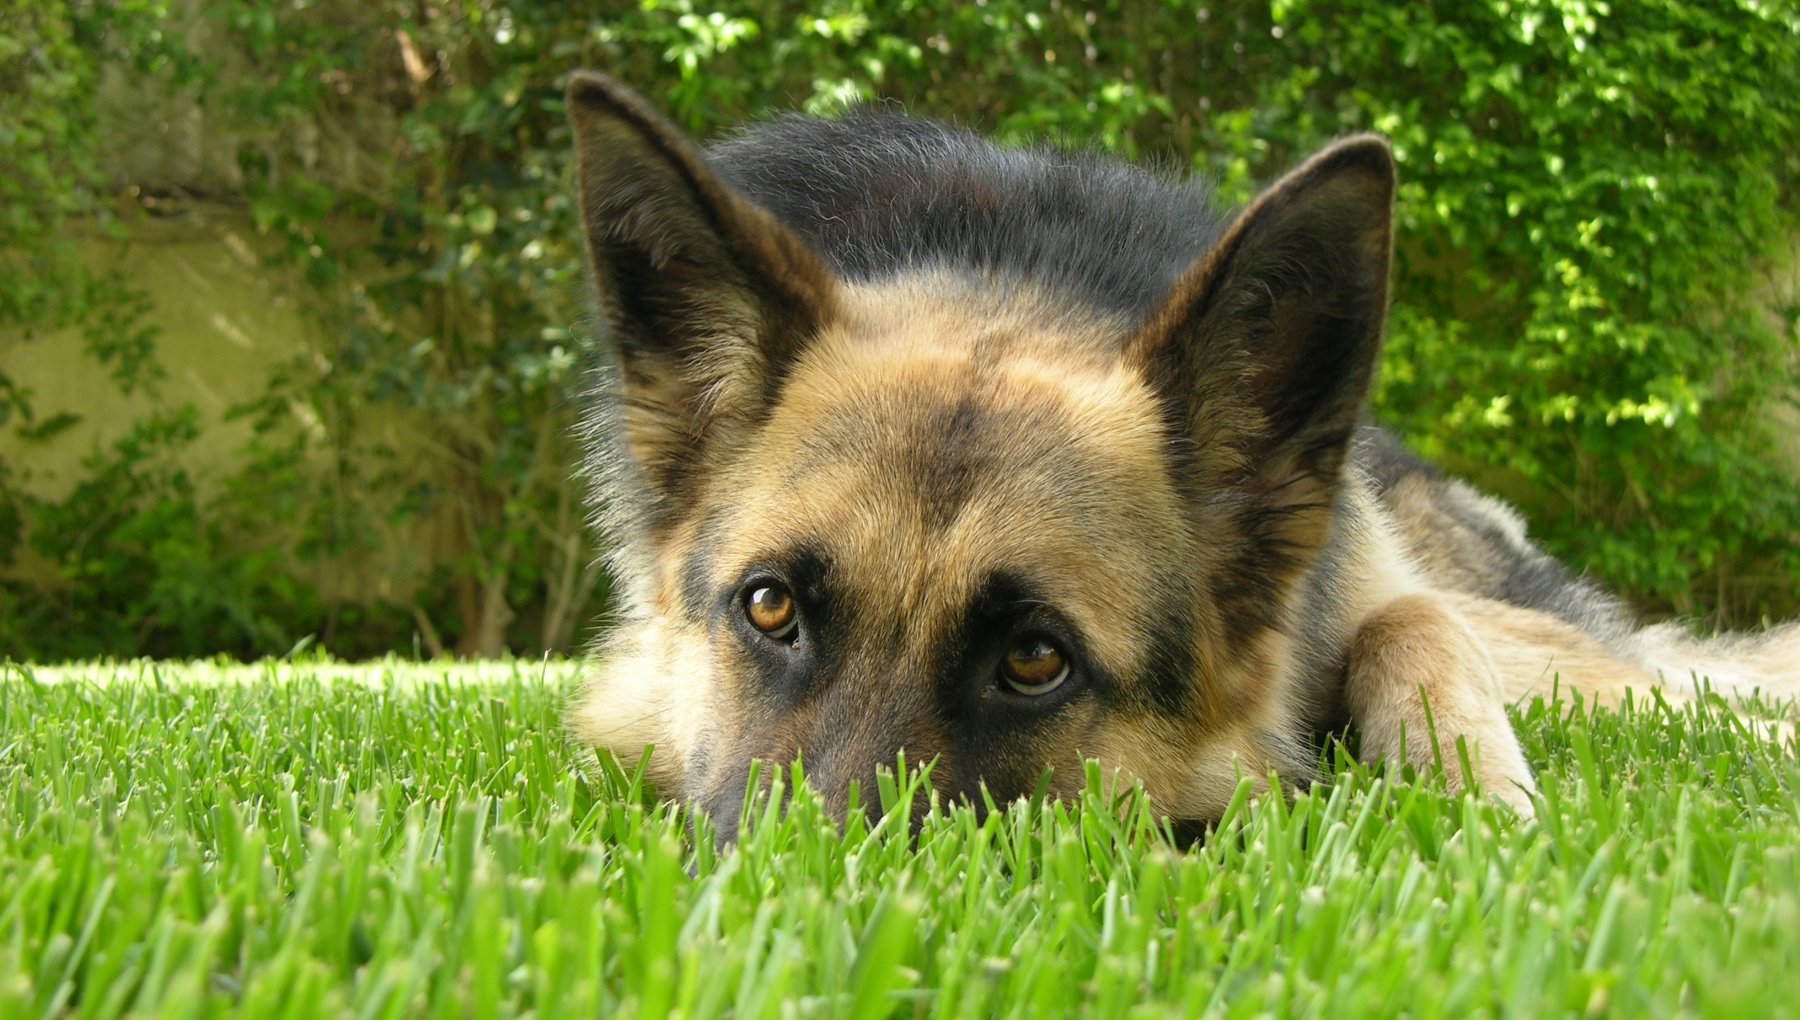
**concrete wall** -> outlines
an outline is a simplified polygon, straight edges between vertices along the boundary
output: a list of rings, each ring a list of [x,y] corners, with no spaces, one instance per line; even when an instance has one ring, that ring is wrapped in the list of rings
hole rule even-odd
[[[145,323],[156,331],[157,356],[167,376],[154,392],[121,393],[86,352],[78,327],[27,340],[3,337],[5,372],[31,391],[34,410],[42,418],[66,412],[80,416],[80,424],[43,442],[24,443],[9,431],[0,432],[0,456],[26,474],[28,491],[45,498],[61,498],[77,483],[82,458],[122,437],[133,421],[159,406],[195,405],[203,417],[204,434],[193,447],[190,468],[199,478],[213,474],[213,466],[229,461],[249,435],[248,424],[223,420],[229,408],[262,394],[276,365],[323,346],[318,323],[303,310],[298,279],[266,263],[272,247],[253,233],[241,211],[192,202],[176,217],[135,222],[126,241],[94,236],[83,242],[85,258],[95,267],[116,267],[153,301]]]
[[[297,271],[281,262],[279,243],[256,235],[244,210],[222,203],[182,202],[174,216],[140,218],[130,225],[126,240],[93,235],[80,243],[93,267],[116,267],[152,302],[142,322],[156,331],[156,356],[166,375],[153,392],[122,393],[86,351],[78,327],[28,339],[0,334],[0,369],[29,391],[39,421],[66,412],[79,416],[79,424],[43,441],[23,441],[10,429],[0,430],[0,455],[31,495],[48,500],[64,499],[83,476],[82,460],[107,449],[153,409],[193,405],[201,417],[201,436],[180,454],[180,463],[204,492],[240,471],[250,423],[226,419],[232,408],[264,396],[274,371],[297,358],[317,358],[334,343],[313,308]],[[326,598],[363,602],[379,596],[405,603],[415,580],[452,552],[441,522],[417,521],[379,539],[382,555],[306,565],[300,572]],[[291,402],[285,425],[323,441],[323,429],[307,406]],[[26,553],[12,569],[13,575],[51,581],[53,568]],[[388,421],[371,426],[385,443],[404,436],[404,423]]]

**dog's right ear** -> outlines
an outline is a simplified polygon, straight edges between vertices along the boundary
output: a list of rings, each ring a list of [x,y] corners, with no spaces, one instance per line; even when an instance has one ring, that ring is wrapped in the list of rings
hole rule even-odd
[[[579,71],[568,84],[567,107],[576,141],[580,206],[594,280],[619,361],[623,411],[622,438],[659,506],[675,498],[718,431],[756,420],[803,344],[832,314],[836,279],[820,257],[765,210],[738,195],[712,173],[687,139],[631,90],[604,75]]]
[[[1173,436],[1205,484],[1237,483],[1288,514],[1328,504],[1371,382],[1386,310],[1395,174],[1390,147],[1378,136],[1364,135],[1334,143],[1263,192],[1189,270],[1132,342],[1126,353],[1164,399]]]

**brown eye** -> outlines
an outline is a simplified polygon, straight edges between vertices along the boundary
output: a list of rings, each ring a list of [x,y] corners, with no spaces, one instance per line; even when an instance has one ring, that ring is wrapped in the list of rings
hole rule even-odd
[[[1070,673],[1069,665],[1062,651],[1045,639],[1032,637],[1019,641],[1004,656],[999,667],[1001,679],[1011,689],[1020,694],[1034,696],[1046,694],[1060,686]]]
[[[797,608],[790,592],[780,585],[771,584],[752,588],[744,601],[747,620],[760,632],[773,639],[784,640],[793,634],[797,626]]]

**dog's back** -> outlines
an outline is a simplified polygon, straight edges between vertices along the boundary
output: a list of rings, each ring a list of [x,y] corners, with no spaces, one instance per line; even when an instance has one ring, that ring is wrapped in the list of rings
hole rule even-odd
[[[1406,449],[1394,435],[1374,426],[1360,431],[1352,458],[1369,480],[1419,566],[1432,581],[1448,589],[1495,600],[1553,616],[1608,644],[1622,640],[1634,629],[1630,614],[1617,597],[1574,573],[1528,538],[1524,520],[1509,506],[1448,475]]]

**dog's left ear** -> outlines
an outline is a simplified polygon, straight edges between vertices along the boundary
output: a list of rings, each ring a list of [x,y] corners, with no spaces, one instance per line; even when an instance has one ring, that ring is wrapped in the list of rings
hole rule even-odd
[[[1385,319],[1395,167],[1385,140],[1367,134],[1335,143],[1270,187],[1245,210],[1207,254],[1186,272],[1132,342],[1127,354],[1162,399],[1189,480],[1200,487],[1238,483],[1283,506],[1316,505],[1330,498],[1369,386]]]

